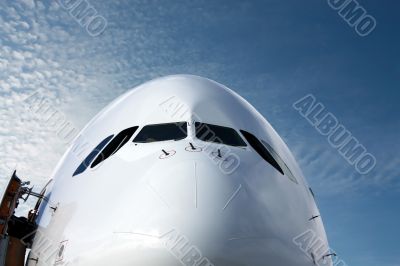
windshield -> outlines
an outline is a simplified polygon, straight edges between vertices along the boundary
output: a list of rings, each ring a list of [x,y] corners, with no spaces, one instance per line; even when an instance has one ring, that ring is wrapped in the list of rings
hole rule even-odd
[[[240,136],[234,129],[227,127],[197,122],[195,123],[196,133],[196,137],[201,140],[204,141],[218,143],[233,146],[247,146],[246,144]]]
[[[174,123],[156,124],[144,126],[142,129],[134,139],[133,142],[142,143],[147,143],[160,141],[175,140],[179,140],[183,139],[187,137],[187,122],[178,122]]]

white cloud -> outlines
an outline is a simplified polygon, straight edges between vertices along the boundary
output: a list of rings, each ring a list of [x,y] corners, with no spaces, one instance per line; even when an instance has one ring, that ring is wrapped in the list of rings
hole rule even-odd
[[[34,0],[18,0],[20,1],[25,5],[30,8],[32,9],[35,8],[35,4]]]

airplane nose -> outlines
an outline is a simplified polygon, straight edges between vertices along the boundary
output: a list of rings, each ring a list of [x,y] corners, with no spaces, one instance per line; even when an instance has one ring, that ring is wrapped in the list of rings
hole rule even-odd
[[[210,161],[204,160],[190,160],[167,166],[163,165],[150,169],[142,180],[146,189],[141,188],[131,194],[140,199],[141,204],[133,203],[129,206],[131,210],[130,214],[126,214],[114,231],[116,237],[126,239],[143,247],[149,247],[140,257],[151,249],[154,253],[145,263],[133,265],[152,265],[151,261],[156,261],[154,265],[188,265],[205,266],[214,265],[212,260],[229,261],[223,256],[228,256],[228,252],[222,251],[229,241],[244,232],[236,226],[243,212],[242,206],[246,196],[238,173],[228,175],[221,172],[217,165],[210,165]],[[219,265],[240,265],[232,262]],[[131,202],[138,202],[138,200],[131,200]]]
[[[69,265],[114,265],[177,266],[181,265],[196,266],[233,266],[296,265],[303,266],[308,265],[295,260],[303,255],[294,249],[290,243],[279,235],[282,231],[280,226],[268,209],[262,208],[253,197],[252,189],[244,179],[245,174],[240,169],[232,174],[225,174],[207,160],[188,160],[173,164],[159,164],[150,169],[129,189],[129,193],[122,193],[123,198],[117,201],[126,203],[113,210],[118,219],[113,220],[111,237],[104,240],[99,237],[99,243],[87,248],[90,252],[78,255],[77,260]],[[87,250],[84,246],[80,250]]]

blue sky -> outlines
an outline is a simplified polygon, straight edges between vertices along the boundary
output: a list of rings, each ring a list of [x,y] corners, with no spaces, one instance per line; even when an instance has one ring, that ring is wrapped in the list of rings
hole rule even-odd
[[[0,137],[0,186],[4,187],[6,178],[16,164],[22,176],[30,177],[39,188],[49,176],[66,147],[53,131],[27,110],[23,100],[38,89],[78,128],[82,128],[100,109],[117,96],[138,84],[153,78],[169,74],[186,73],[208,77],[226,85],[241,94],[267,118],[290,147],[314,190],[323,216],[331,246],[348,266],[399,266],[400,209],[399,131],[400,67],[399,2],[395,0],[374,1],[370,0],[359,0],[360,4],[377,20],[377,28],[369,35],[361,38],[328,4],[327,0],[205,1],[163,0],[88,1],[108,23],[103,34],[94,38],[65,10],[54,1],[18,0],[0,2]],[[378,159],[375,169],[367,175],[360,175],[328,143],[291,105],[310,92]]]

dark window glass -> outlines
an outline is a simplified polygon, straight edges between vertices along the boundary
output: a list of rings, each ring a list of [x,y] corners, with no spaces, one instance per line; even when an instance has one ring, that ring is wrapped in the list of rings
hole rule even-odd
[[[240,136],[234,129],[227,127],[196,122],[195,124],[196,132],[196,137],[201,140],[204,141],[218,143],[233,146],[246,146],[246,144]]]
[[[287,165],[279,155],[266,141],[262,140],[261,141],[264,145],[269,151],[274,158],[280,166],[283,171],[288,178],[293,181],[293,182],[298,183],[297,180],[294,176],[290,169]]]
[[[187,122],[177,122],[175,123],[157,124],[144,126],[142,130],[138,134],[133,141],[139,143],[147,143],[160,141],[175,140],[179,140],[183,139],[187,137]]]
[[[240,130],[243,135],[255,151],[266,161],[270,164],[283,175],[284,173],[281,167],[280,166],[271,154],[267,149],[260,141],[257,137],[250,133],[246,131],[242,130]]]
[[[115,137],[104,149],[97,157],[93,163],[92,162],[91,168],[95,167],[97,165],[111,156],[117,152],[122,146],[126,144],[139,127],[135,126],[124,130],[119,133]]]
[[[91,163],[98,154],[108,142],[112,139],[113,135],[109,136],[99,143],[94,149],[84,160],[79,166],[73,174],[73,176],[77,175],[85,171],[86,169]]]

